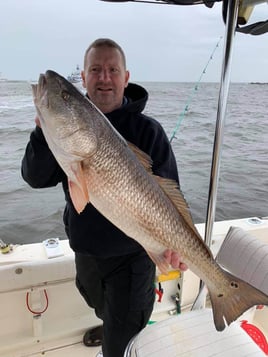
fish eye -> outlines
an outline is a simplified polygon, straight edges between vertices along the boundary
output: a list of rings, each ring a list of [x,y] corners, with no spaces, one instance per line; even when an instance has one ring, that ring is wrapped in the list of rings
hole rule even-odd
[[[66,101],[68,100],[70,96],[68,92],[64,91],[62,91],[61,94],[62,98]]]

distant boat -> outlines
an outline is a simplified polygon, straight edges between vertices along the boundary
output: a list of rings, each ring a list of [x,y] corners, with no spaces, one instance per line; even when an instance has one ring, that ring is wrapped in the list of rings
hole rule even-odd
[[[2,77],[2,73],[0,71],[0,82],[4,82],[7,81],[7,78]]]
[[[67,79],[69,81],[72,83],[78,83],[82,81],[81,75],[81,71],[79,65],[77,65],[76,68],[76,70],[71,73],[72,74],[68,76]]]
[[[268,82],[250,82],[250,84],[257,85],[267,85],[268,83]]]

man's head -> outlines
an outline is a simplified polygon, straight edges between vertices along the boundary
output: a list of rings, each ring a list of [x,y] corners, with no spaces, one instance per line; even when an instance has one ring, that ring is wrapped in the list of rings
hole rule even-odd
[[[125,55],[121,47],[117,43],[112,40],[104,38],[95,40],[88,48],[85,53],[84,60],[84,68],[81,73],[84,87],[85,87],[90,98],[95,105],[104,113],[108,113],[118,108],[122,105],[124,90],[128,86],[129,73],[126,69],[126,62]]]

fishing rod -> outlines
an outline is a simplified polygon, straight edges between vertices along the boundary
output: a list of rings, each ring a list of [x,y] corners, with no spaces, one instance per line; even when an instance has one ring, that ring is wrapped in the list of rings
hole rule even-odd
[[[170,140],[170,144],[175,137],[176,139],[176,134],[180,126],[183,119],[189,108],[189,106],[196,92],[204,74],[205,74],[207,69],[210,62],[213,58],[213,56],[219,46],[220,42],[221,41],[223,37],[221,35],[210,56],[208,61],[203,70],[200,76],[193,89],[192,95],[190,95],[184,109],[179,116],[176,126],[172,134]]]

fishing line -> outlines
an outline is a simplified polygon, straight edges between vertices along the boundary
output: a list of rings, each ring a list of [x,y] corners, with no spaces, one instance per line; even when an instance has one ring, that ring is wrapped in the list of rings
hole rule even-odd
[[[220,41],[222,40],[223,36],[220,36],[220,37],[210,56],[208,61],[203,70],[197,82],[196,82],[191,95],[189,97],[186,104],[184,109],[180,114],[176,124],[176,126],[172,134],[170,140],[170,144],[175,137],[176,139],[176,134],[178,130],[185,115],[189,109],[189,106],[193,99],[195,93],[197,92],[198,88],[203,76],[206,72],[208,66],[210,62],[213,58],[213,56],[215,52],[219,46]]]

